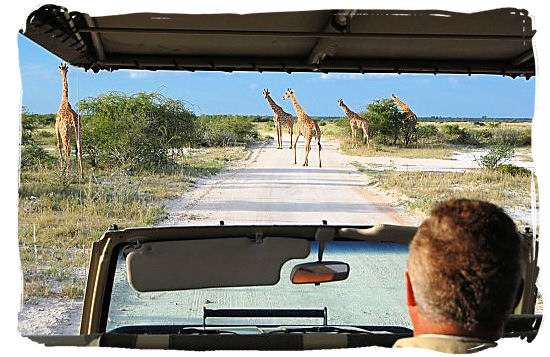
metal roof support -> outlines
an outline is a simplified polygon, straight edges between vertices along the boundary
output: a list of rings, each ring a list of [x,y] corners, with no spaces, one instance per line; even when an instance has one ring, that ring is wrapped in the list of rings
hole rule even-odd
[[[338,45],[336,38],[332,37],[330,38],[319,38],[310,52],[308,59],[308,64],[320,64],[326,56],[334,56],[336,53]],[[320,32],[324,34],[335,33],[346,33],[349,28],[351,20],[355,11],[356,10],[348,10],[344,11],[337,11],[331,14],[327,23]]]
[[[532,49],[525,52],[513,60],[511,62],[512,65],[517,66],[522,64],[533,59],[534,55],[534,51]]]
[[[100,61],[105,59],[105,53],[103,47],[100,33],[93,32],[91,33],[90,33],[92,41],[93,46],[95,50],[97,57]],[[87,14],[83,14],[83,17],[88,27],[93,28],[95,27],[95,23],[93,19]]]

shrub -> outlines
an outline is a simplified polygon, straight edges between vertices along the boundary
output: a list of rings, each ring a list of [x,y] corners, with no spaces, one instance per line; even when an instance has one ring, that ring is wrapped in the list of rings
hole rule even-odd
[[[521,167],[509,164],[504,164],[497,167],[496,171],[504,174],[508,174],[512,176],[528,176],[532,175],[530,170],[523,167]]]
[[[444,124],[442,128],[443,133],[448,136],[458,136],[463,134],[464,132],[464,130],[460,128],[458,124]]]
[[[477,130],[473,131],[473,135],[476,140],[481,141],[487,141],[493,138],[494,134],[493,131],[492,131],[488,129],[483,129],[481,130]]]
[[[235,115],[201,115],[197,120],[197,136],[196,140],[199,145],[206,146],[226,146],[233,145],[237,143],[248,143],[258,139],[259,135],[251,119],[247,117]]]
[[[499,144],[503,145],[514,146],[527,146],[531,145],[531,131],[528,129],[519,130],[514,128],[496,129],[494,136],[494,141]]]
[[[515,153],[513,148],[509,146],[503,145],[494,145],[487,154],[483,155],[478,159],[475,160],[481,168],[492,169],[496,169],[502,165],[513,157]]]
[[[31,144],[22,146],[21,155],[21,168],[26,168],[41,164],[47,164],[51,163],[56,160],[50,155],[38,144],[33,143]]]
[[[437,126],[433,124],[427,124],[429,125],[425,125],[419,126],[418,130],[418,134],[419,138],[429,139],[432,138],[436,137],[439,131],[438,130]]]
[[[92,164],[102,164],[109,167],[126,168],[138,168],[150,170],[154,170],[170,164],[172,159],[169,154],[173,149],[191,145],[195,137],[195,115],[188,110],[184,101],[166,98],[158,92],[141,92],[130,95],[119,92],[111,92],[92,98],[86,98],[77,104],[82,115],[83,137],[83,149]]]
[[[442,127],[443,134],[444,132],[444,137],[446,141],[452,144],[473,145],[479,145],[479,141],[474,136],[464,129],[457,124],[447,124]]]
[[[406,120],[406,115],[402,113],[392,99],[382,98],[369,103],[367,107],[368,111],[365,115],[369,121],[369,130],[372,136],[378,138],[378,140],[384,143],[390,142],[395,145],[399,139]]]

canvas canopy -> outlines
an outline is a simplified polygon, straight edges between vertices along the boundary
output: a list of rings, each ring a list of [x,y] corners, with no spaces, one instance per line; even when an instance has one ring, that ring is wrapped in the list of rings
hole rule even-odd
[[[95,17],[79,12],[71,12],[60,6],[46,5],[29,14],[23,34],[70,64],[95,71],[124,69],[210,71],[339,72],[374,73],[435,73],[489,74],[530,77],[535,75],[535,62],[532,45],[534,33],[531,20],[526,10],[506,8],[468,14],[433,10],[326,10],[272,13],[239,14],[190,14],[140,13]]]

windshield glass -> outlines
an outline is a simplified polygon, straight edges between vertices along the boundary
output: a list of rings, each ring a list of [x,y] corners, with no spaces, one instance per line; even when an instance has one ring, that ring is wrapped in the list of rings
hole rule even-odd
[[[191,290],[158,292],[139,292],[131,288],[127,281],[125,261],[122,252],[119,256],[114,280],[108,317],[107,331],[124,326],[147,325],[188,325],[201,326],[203,321],[203,308],[212,309],[322,309],[327,308],[327,325],[398,326],[411,327],[405,301],[404,276],[408,246],[390,243],[346,242],[328,242],[323,255],[323,261],[343,261],[350,265],[349,277],[345,280],[317,285],[311,284],[291,284],[290,274],[293,267],[298,264],[317,260],[318,243],[312,242],[309,256],[305,259],[296,259],[286,262],[281,269],[280,280],[276,285],[270,286],[195,289]],[[229,318],[214,317],[207,320],[206,325],[311,325],[322,326],[323,318]],[[213,264],[205,258],[205,264]]]

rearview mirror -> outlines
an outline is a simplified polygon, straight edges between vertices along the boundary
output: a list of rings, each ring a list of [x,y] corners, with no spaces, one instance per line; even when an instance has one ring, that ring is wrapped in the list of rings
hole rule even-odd
[[[294,267],[291,273],[291,279],[292,283],[296,284],[313,283],[317,284],[327,282],[345,280],[349,274],[349,266],[347,263],[334,261],[330,261],[326,262],[315,262],[299,264]]]

